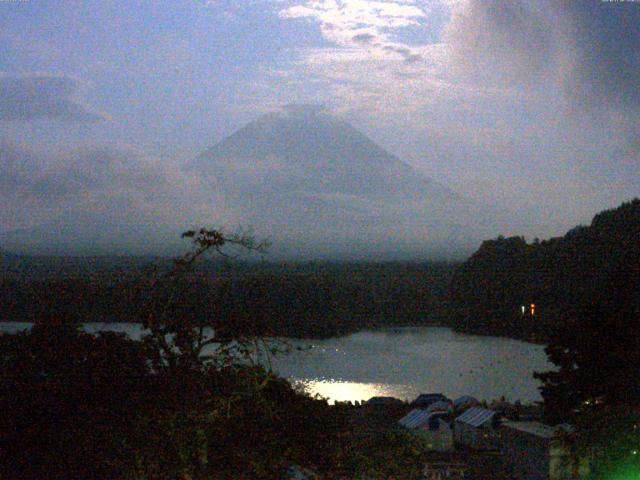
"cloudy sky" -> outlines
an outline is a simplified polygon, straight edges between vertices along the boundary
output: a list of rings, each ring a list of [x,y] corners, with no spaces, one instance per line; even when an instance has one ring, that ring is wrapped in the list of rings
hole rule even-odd
[[[322,104],[420,171],[471,199],[525,214],[540,237],[561,234],[575,224],[587,222],[597,212],[640,194],[640,2],[513,0],[167,0],[87,1],[1,0],[0,9],[0,231],[31,227],[62,214],[119,214],[168,222],[213,213],[197,199],[202,185],[181,166],[255,117],[289,103]]]

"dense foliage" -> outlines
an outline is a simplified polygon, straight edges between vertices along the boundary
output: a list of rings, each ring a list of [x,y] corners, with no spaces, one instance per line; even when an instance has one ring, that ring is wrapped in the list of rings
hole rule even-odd
[[[640,249],[640,200],[636,199],[615,209],[603,212],[595,216],[589,227],[579,226],[568,232],[564,237],[527,243],[523,237],[499,238],[487,241],[454,274],[450,290],[450,319],[452,326],[462,331],[492,334],[502,334],[519,338],[547,340],[557,336],[558,329],[580,320],[580,310],[601,296],[602,289],[615,284],[624,285],[631,295],[640,291],[638,280]],[[531,315],[531,304],[535,304],[535,312]]]
[[[441,318],[449,281],[454,269],[454,265],[397,263],[369,264],[327,263],[284,264],[234,261],[217,262],[204,260],[196,267],[194,275],[181,285],[182,315],[200,316],[222,324],[241,321],[258,323],[268,333],[296,337],[327,337],[352,332],[361,328],[389,324],[426,324]],[[144,259],[66,259],[25,257],[19,260],[5,261],[0,282],[0,321],[32,321],[54,314],[72,321],[137,321],[148,297],[147,282],[138,273],[145,263]],[[160,271],[171,267],[160,261]]]
[[[0,448],[4,478],[106,478],[120,472],[123,463],[134,463],[127,445],[135,438],[139,415],[146,407],[158,385],[150,376],[142,346],[113,333],[107,333],[96,336],[80,333],[74,327],[37,325],[30,333],[0,336]]]
[[[607,406],[600,404],[583,409],[582,414],[576,417],[575,432],[568,434],[573,455],[578,459],[587,459],[589,464],[589,479],[596,480],[623,480],[640,477],[640,411],[639,407],[631,408],[627,405],[623,406]]]
[[[224,368],[200,367],[196,369],[175,368],[159,371],[152,368],[144,345],[114,333],[86,334],[70,326],[36,326],[31,332],[0,337],[0,478],[23,479],[45,478],[49,479],[180,478],[187,474],[192,478],[279,478],[290,465],[301,464],[327,469],[336,468],[340,454],[339,432],[347,429],[346,419],[329,409],[325,401],[314,400],[295,390],[286,382],[257,367],[235,365]]]

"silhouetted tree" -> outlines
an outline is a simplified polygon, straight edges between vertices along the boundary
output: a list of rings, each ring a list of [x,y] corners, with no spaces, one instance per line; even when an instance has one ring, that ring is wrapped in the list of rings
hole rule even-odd
[[[121,334],[107,333],[92,335],[81,332],[74,326],[56,325],[35,325],[30,332],[0,336],[0,454],[1,478],[22,479],[48,478],[56,479],[120,478],[131,471],[134,464],[138,419],[146,404],[156,391],[158,386],[152,376],[143,346]]]
[[[547,414],[552,420],[561,420],[574,417],[577,413],[604,405],[617,405],[640,406],[640,351],[640,276],[636,264],[630,263],[611,273],[611,279],[606,281],[593,291],[592,298],[573,313],[571,318],[559,323],[546,348],[550,361],[559,367],[557,371],[535,374],[543,383],[541,390]],[[636,262],[640,257],[634,256]],[[627,260],[633,260],[630,255]]]

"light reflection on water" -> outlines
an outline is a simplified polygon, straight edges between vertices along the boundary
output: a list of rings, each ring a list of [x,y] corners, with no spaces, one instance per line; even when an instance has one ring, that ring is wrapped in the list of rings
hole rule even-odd
[[[319,396],[328,399],[331,404],[337,401],[363,401],[375,396],[398,396],[403,390],[408,394],[400,399],[409,400],[414,397],[414,389],[401,385],[395,385],[376,383],[363,383],[330,379],[314,380],[301,380],[291,379],[294,383],[301,386],[312,396]]]
[[[372,331],[362,331],[343,337],[312,341],[292,340],[292,345],[306,348],[276,357],[273,362],[276,372],[290,379],[299,379],[309,393],[340,401],[348,400],[357,401],[366,400],[373,396],[391,396],[401,399],[414,399],[419,393],[440,392],[452,398],[464,395],[490,400],[503,396],[512,401],[534,402],[541,399],[538,389],[540,383],[532,377],[535,371],[547,371],[555,368],[547,360],[543,346],[505,338],[459,334],[447,328],[433,327],[411,327]]]

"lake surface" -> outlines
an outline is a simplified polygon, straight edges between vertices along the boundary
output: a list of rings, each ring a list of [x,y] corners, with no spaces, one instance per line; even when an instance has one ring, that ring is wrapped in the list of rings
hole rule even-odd
[[[503,396],[510,400],[527,402],[540,400],[538,381],[533,378],[533,371],[546,371],[554,368],[547,360],[542,346],[504,338],[458,334],[447,328],[433,327],[405,327],[371,331],[363,331],[343,337],[323,340],[289,340],[293,346],[307,347],[302,351],[296,351],[275,357],[273,361],[274,369],[281,375],[301,384],[313,395],[318,394],[332,401],[365,400],[373,396],[392,396],[402,399],[414,399],[419,393],[440,392],[452,398],[463,395],[489,400]],[[85,330],[92,332],[107,330],[125,332],[136,339],[143,333],[139,324],[85,324]],[[13,332],[30,327],[25,323],[0,323],[0,331]]]

